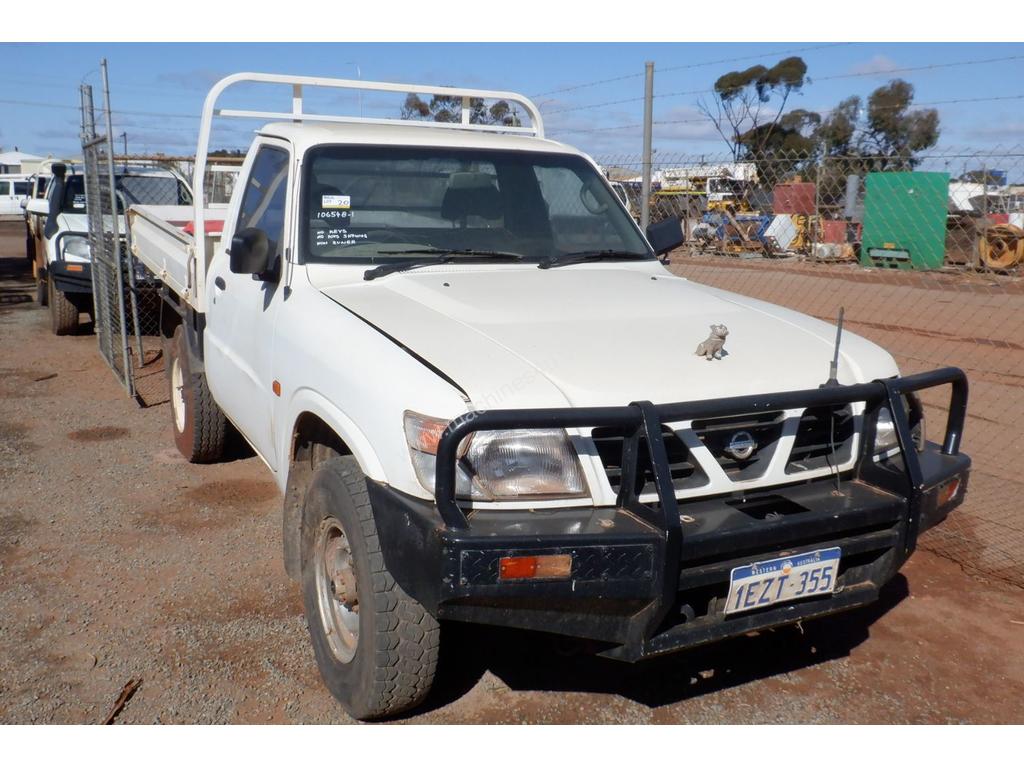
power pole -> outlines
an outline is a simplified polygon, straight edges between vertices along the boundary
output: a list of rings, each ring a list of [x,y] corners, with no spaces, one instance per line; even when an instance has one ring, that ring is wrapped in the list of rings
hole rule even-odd
[[[645,62],[644,122],[642,170],[641,227],[645,232],[650,219],[650,205],[652,165],[652,139],[654,62]]]

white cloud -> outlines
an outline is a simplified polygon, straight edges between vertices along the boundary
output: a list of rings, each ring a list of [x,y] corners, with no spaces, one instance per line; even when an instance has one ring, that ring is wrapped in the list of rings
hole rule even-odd
[[[899,67],[898,63],[891,58],[883,54],[877,54],[866,61],[856,64],[849,69],[848,74],[857,75],[863,75],[882,74],[886,72]]]

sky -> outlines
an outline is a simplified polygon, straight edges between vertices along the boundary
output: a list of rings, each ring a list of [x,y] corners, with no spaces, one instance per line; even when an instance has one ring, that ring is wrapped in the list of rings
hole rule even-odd
[[[509,90],[529,95],[540,106],[548,136],[578,147],[601,161],[637,161],[642,149],[644,62],[654,61],[654,146],[658,159],[675,155],[724,157],[728,147],[697,110],[697,103],[722,73],[760,63],[770,66],[786,55],[800,55],[806,61],[811,82],[786,105],[824,112],[849,95],[865,96],[895,76],[913,83],[916,103],[940,110],[942,147],[986,150],[996,147],[1024,151],[1024,44],[886,43],[782,43],[419,43],[415,44],[349,43],[262,44],[250,43],[1,43],[4,65],[0,79],[0,147],[42,155],[71,156],[80,154],[79,83],[92,84],[101,103],[99,59],[108,59],[115,135],[126,134],[129,153],[193,154],[203,100],[210,85],[223,75],[242,70]],[[310,94],[306,107],[373,116],[398,116],[403,95],[365,92],[361,95]],[[290,109],[290,90],[256,86],[236,92],[224,105],[282,111]],[[255,125],[223,120],[216,124],[213,147],[246,148]]]

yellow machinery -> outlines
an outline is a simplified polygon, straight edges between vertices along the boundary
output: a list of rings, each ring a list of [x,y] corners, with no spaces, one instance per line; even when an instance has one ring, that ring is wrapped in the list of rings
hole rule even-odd
[[[706,212],[753,213],[746,195],[757,181],[756,165],[752,163],[731,162],[727,163],[707,163],[663,169],[660,173],[660,189],[652,194],[651,209],[668,213],[670,209],[679,217],[695,218]]]

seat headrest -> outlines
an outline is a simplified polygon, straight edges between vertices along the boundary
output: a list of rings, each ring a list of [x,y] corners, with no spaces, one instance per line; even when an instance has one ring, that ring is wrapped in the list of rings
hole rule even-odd
[[[496,219],[501,217],[502,211],[501,198],[493,176],[484,173],[470,172],[457,172],[450,175],[448,185],[442,203],[441,214],[444,219],[452,221],[460,221],[469,216],[477,216],[487,219]]]

